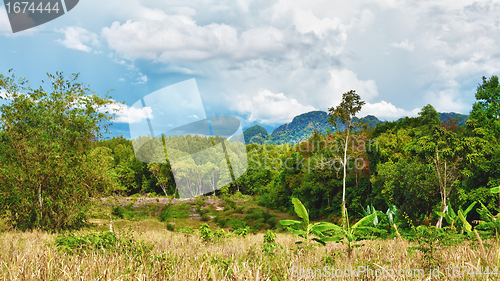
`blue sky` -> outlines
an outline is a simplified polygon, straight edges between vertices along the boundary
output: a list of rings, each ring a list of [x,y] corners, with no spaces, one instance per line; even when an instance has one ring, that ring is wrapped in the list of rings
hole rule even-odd
[[[128,124],[149,116],[147,110],[132,107],[140,98],[169,85],[195,77],[207,115],[227,115],[239,118],[245,128],[259,123],[269,130],[292,120],[293,116],[313,110],[325,110],[339,103],[343,92],[355,89],[367,103],[359,116],[371,114],[386,120],[393,120],[403,116],[415,116],[423,106],[430,103],[440,112],[468,113],[474,101],[474,92],[482,76],[498,75],[500,64],[500,1],[397,1],[393,0],[357,1],[240,0],[215,1],[201,0],[188,1],[132,0],[82,0],[75,8],[64,16],[30,30],[12,34],[4,6],[0,6],[0,72],[5,74],[12,67],[18,76],[26,76],[34,86],[38,85],[47,72],[81,73],[80,81],[91,86],[98,93],[104,93],[111,88],[115,89],[111,94],[115,100],[125,102],[113,128],[114,134],[129,137]],[[179,110],[190,105],[177,103]]]

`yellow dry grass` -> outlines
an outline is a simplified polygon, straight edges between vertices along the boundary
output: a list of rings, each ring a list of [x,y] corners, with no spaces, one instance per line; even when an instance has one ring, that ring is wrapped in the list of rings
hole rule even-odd
[[[351,258],[343,253],[345,246],[339,243],[328,243],[326,247],[316,247],[311,250],[297,249],[295,242],[298,238],[288,234],[278,234],[276,242],[283,246],[283,250],[276,250],[274,254],[263,253],[263,234],[249,235],[245,238],[233,237],[214,244],[205,244],[197,235],[189,236],[164,230],[148,230],[142,233],[134,232],[137,239],[142,239],[153,246],[153,251],[144,255],[118,251],[110,253],[85,252],[80,254],[70,254],[59,252],[54,245],[55,235],[38,232],[23,233],[19,232],[5,232],[0,235],[0,280],[183,280],[312,280],[312,278],[300,277],[291,269],[322,269],[326,266],[341,270],[363,266],[374,271],[378,269],[406,270],[425,269],[425,276],[420,278],[408,277],[373,277],[365,275],[348,278],[332,278],[336,280],[435,280],[439,279],[429,277],[429,268],[424,268],[425,262],[423,255],[420,251],[407,251],[411,245],[407,241],[384,240],[362,241],[364,246],[355,249]],[[450,276],[455,265],[460,267],[461,273],[468,268],[477,270],[480,265],[483,271],[485,266],[495,267],[499,265],[498,246],[492,241],[484,241],[492,244],[483,255],[479,247],[471,242],[464,242],[460,245],[447,248],[439,248],[434,257],[439,263],[441,276],[439,280],[499,280],[495,275],[481,276],[446,277],[446,269],[448,265]],[[303,271],[300,275],[306,276],[308,271]]]

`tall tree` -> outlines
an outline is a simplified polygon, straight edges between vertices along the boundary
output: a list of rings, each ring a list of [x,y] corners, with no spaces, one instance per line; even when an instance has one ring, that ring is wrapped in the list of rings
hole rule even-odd
[[[498,76],[493,76],[489,79],[483,76],[482,79],[483,83],[478,85],[475,96],[476,100],[470,113],[470,118],[471,122],[482,124],[482,127],[486,128],[497,140],[500,138],[500,85]]]
[[[359,124],[359,120],[357,121],[353,120],[356,113],[360,111],[365,102],[361,100],[359,95],[354,90],[344,93],[342,97],[342,101],[337,107],[333,108],[329,108],[329,123],[338,128],[339,130],[339,123],[346,125],[345,131],[346,135],[344,147],[344,159],[342,163],[343,165],[343,185],[342,206],[342,210],[343,224],[345,225],[346,216],[345,197],[345,184],[346,176],[347,154],[347,149],[351,128],[355,127]]]
[[[500,84],[498,76],[493,76],[489,79],[483,76],[482,83],[478,85],[475,96],[476,100],[470,113],[470,117],[466,124],[468,131],[478,145],[476,151],[468,156],[472,165],[472,174],[470,184],[474,191],[478,189],[489,187],[496,187],[500,182],[500,169],[497,168],[500,137]],[[498,205],[500,208],[500,194],[499,192]]]
[[[0,89],[7,103],[0,107],[0,210],[7,218],[11,226],[21,230],[40,229],[52,231],[81,227],[85,222],[91,196],[97,196],[104,188],[111,185],[106,162],[102,157],[96,157],[90,153],[95,141],[102,136],[101,131],[106,129],[113,117],[105,108],[114,101],[107,95],[100,97],[82,84],[74,82],[79,76],[75,74],[66,80],[60,72],[55,75],[49,75],[51,89],[46,92],[42,86],[34,90],[29,87],[26,79],[22,78],[17,80],[13,73],[10,77],[0,74]]]

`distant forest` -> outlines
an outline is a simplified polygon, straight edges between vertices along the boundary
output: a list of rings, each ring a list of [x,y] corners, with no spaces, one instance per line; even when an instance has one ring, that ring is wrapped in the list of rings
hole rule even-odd
[[[488,190],[500,184],[500,128],[499,113],[500,89],[497,76],[488,79],[484,78],[476,93],[476,101],[469,116],[453,114],[440,114],[430,105],[425,106],[417,117],[407,117],[391,122],[376,122],[354,130],[347,146],[349,159],[346,182],[346,202],[352,217],[361,216],[367,205],[383,210],[394,205],[417,223],[435,223],[439,217],[435,214],[442,211],[443,204],[456,207],[466,206],[475,201],[480,201],[492,209],[497,208],[499,203],[497,196]],[[312,112],[297,117],[287,127],[293,127],[298,130],[277,129],[272,137],[259,127],[253,127],[246,131],[245,139],[251,142],[252,137],[258,136],[260,141],[246,144],[248,156],[248,170],[235,181],[215,191],[215,195],[223,197],[238,192],[257,197],[260,204],[269,208],[291,211],[290,197],[299,198],[309,210],[312,218],[328,218],[341,215],[342,167],[339,161],[343,154],[345,131],[311,127],[311,132],[307,139],[298,143],[266,144],[275,135],[282,139],[292,138],[297,136],[283,136],[287,133],[302,132],[296,124],[300,120],[314,124],[313,119],[317,117],[325,118],[325,112]],[[96,143],[95,153],[108,160],[108,167],[116,182],[116,192],[128,195],[139,193],[148,194],[163,194],[162,184],[169,195],[177,193],[169,164],[148,164],[138,161],[134,154],[132,141],[119,137],[107,140],[101,140]],[[204,141],[202,137],[196,136],[191,138],[194,143]],[[471,212],[470,219],[478,218],[478,213]]]

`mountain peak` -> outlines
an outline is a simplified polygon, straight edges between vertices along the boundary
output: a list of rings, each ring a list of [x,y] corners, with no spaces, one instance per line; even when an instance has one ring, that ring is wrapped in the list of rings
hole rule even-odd
[[[290,123],[283,124],[274,130],[272,134],[268,134],[266,129],[258,125],[252,126],[244,131],[245,143],[262,143],[267,142],[280,144],[283,143],[296,143],[308,140],[314,130],[316,130],[322,133],[327,133],[328,130],[335,131],[333,127],[328,121],[329,117],[326,111],[312,111],[295,116]],[[468,115],[464,115],[452,112],[450,113],[438,113],[442,122],[448,118],[458,118],[459,122],[458,125],[463,126],[468,119]],[[383,123],[386,121],[380,121],[375,115],[368,115],[359,119],[363,121],[373,128],[377,124]],[[345,125],[339,124],[338,129],[341,131],[345,130]]]

